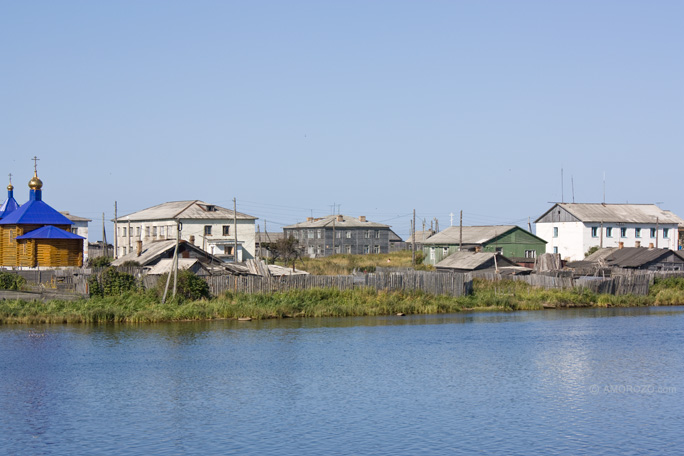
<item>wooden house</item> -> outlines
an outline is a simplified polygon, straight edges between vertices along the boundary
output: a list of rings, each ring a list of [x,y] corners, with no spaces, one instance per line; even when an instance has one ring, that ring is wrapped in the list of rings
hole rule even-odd
[[[9,212],[5,212],[0,220],[0,266],[36,268],[45,267],[81,267],[83,263],[83,248],[84,238],[71,232],[72,222],[42,200],[42,182],[37,176],[37,171],[29,182],[29,201]]]
[[[546,251],[546,241],[515,225],[496,225],[492,226],[452,226],[430,237],[423,242],[424,263],[435,265],[450,255],[460,250],[471,251],[480,250],[484,252],[497,252],[517,262],[521,259],[532,260]]]

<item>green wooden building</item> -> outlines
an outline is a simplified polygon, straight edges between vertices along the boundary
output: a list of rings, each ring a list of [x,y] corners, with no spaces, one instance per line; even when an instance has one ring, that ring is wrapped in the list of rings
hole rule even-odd
[[[452,253],[458,251],[460,246],[462,250],[479,250],[485,252],[499,252],[503,255],[515,261],[522,259],[530,261],[546,252],[546,241],[515,225],[501,225],[497,226],[465,226],[461,228],[457,226],[450,227],[428,238],[423,244],[424,263],[435,265]]]

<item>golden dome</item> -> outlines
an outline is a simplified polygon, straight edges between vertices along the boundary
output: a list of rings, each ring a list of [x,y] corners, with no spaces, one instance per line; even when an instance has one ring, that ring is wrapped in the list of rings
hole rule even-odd
[[[9,191],[13,191],[14,188],[12,184],[11,183],[7,186],[7,190]]]
[[[43,185],[42,181],[38,178],[36,173],[34,173],[34,177],[29,181],[29,188],[33,190],[39,190],[41,189]]]

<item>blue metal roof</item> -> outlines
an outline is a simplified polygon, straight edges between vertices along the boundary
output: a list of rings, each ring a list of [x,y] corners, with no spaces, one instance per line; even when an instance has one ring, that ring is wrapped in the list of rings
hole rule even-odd
[[[0,219],[2,219],[9,215],[12,212],[19,208],[19,204],[16,201],[13,196],[13,190],[8,190],[8,197],[5,201],[0,208]]]
[[[17,240],[34,239],[75,239],[82,240],[86,239],[83,237],[56,227],[49,225],[37,229],[25,234],[21,236],[16,237]]]
[[[0,225],[72,225],[73,223],[66,217],[42,201],[42,190],[32,190],[30,192],[30,197],[29,201],[13,211],[0,220]]]

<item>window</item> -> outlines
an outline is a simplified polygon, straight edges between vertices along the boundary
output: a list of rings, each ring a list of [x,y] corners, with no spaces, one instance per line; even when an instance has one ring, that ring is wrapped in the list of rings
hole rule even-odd
[[[347,231],[346,232],[346,237],[347,239],[351,239],[352,235],[350,234],[352,234],[350,230],[349,230]]]
[[[553,236],[554,238],[558,237],[558,227],[553,227]]]
[[[371,236],[371,232],[370,230],[368,231],[364,231],[364,238],[370,238]]]
[[[611,238],[612,236],[612,227],[607,227],[606,230],[606,237]]]
[[[317,238],[320,239],[322,238],[322,231],[323,230],[319,229],[317,231]]]
[[[591,227],[591,236],[594,238],[598,237],[598,227]]]
[[[496,253],[502,253],[502,250],[504,250],[500,247],[496,247],[495,250]]]
[[[229,236],[230,234],[230,226],[228,225],[223,225],[222,228],[222,235],[225,236]]]
[[[71,228],[71,233],[76,234],[78,234],[78,228]]]
[[[364,254],[369,254],[370,252],[370,246],[368,245],[364,245]]]
[[[350,254],[351,254],[351,247],[352,247],[351,245],[347,245],[346,247],[345,245],[345,253]]]
[[[553,247],[553,252],[554,254],[558,254],[558,247]]]
[[[321,248],[322,247],[318,246],[316,248],[316,252],[319,256],[321,253]]]
[[[341,231],[337,230],[339,231],[336,231],[336,238],[339,239],[340,239],[342,234]]]
[[[380,247],[379,245],[375,245],[373,248],[373,253],[379,254],[380,252]]]
[[[641,236],[641,228],[635,228],[635,236],[636,238],[640,238]]]
[[[204,228],[204,235],[206,236],[210,236],[212,233],[212,226],[210,225],[205,225]]]
[[[338,244],[336,247],[335,245],[335,253],[337,254],[341,253],[341,248]]]
[[[380,238],[380,230],[376,230],[375,233],[375,238],[377,238],[375,239]]]
[[[139,237],[140,237],[141,233],[141,227],[139,226],[137,227],[136,228],[136,236]]]
[[[669,229],[667,228],[663,228],[663,237],[664,239],[668,239],[669,237]]]
[[[152,231],[153,237],[156,237],[157,235],[157,226],[153,226]]]
[[[314,253],[314,246],[309,246],[308,249],[308,254],[313,255]]]
[[[307,236],[309,239],[313,239],[314,237],[314,231],[313,229],[309,229],[307,235]],[[313,253],[312,251],[311,253]]]
[[[620,237],[623,238],[627,237],[627,228],[622,227],[621,229],[620,227]]]
[[[651,238],[655,238],[656,236],[656,228],[651,228],[650,231],[650,236]]]
[[[432,247],[430,249],[430,259],[433,260],[435,259],[435,249],[436,248]]]
[[[125,237],[127,236],[127,231],[126,227],[122,227],[122,234],[123,232],[122,236]]]
[[[525,250],[525,258],[536,258],[536,250]]]
[[[145,228],[145,237],[149,237],[150,235],[150,228],[151,227],[147,226]]]
[[[233,246],[226,246],[228,245],[224,246],[224,254],[227,255],[232,255],[233,253]]]
[[[443,257],[445,257],[449,255],[449,248],[447,247],[443,247]]]
[[[164,237],[165,235],[165,228],[166,228],[165,226],[161,226],[160,228],[159,226],[159,233],[160,237]]]

